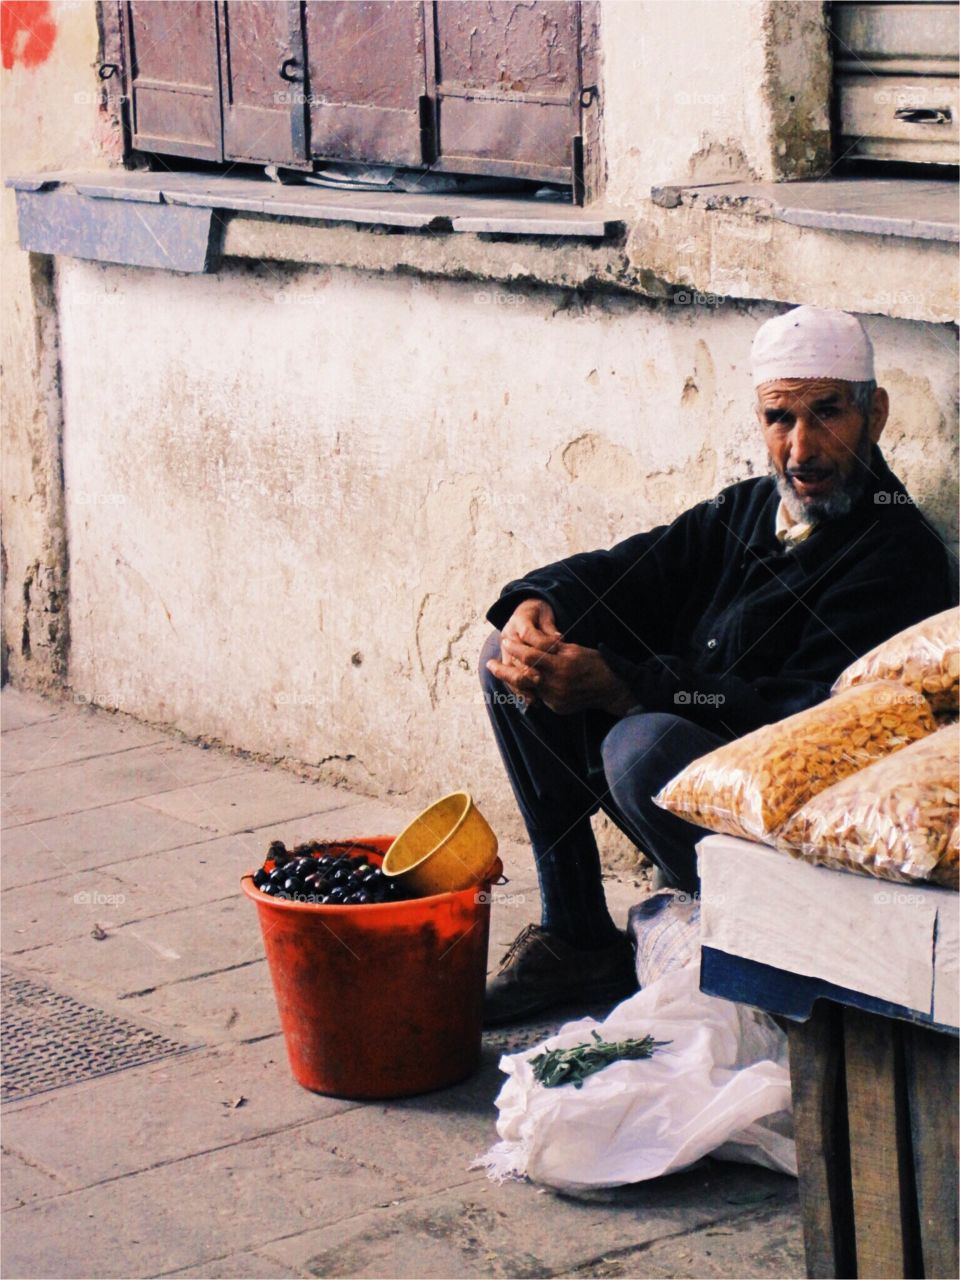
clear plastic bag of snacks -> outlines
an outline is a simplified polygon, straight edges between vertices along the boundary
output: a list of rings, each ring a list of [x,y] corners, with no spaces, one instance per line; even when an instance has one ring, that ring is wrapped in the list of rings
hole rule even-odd
[[[842,779],[933,732],[937,727],[927,700],[915,691],[892,682],[879,682],[853,687],[811,708],[741,737],[692,762],[655,796],[656,804],[695,824],[716,831],[770,843],[782,824],[812,797]]]
[[[958,855],[960,851],[958,773],[960,766],[960,726],[954,723],[830,787],[801,807],[778,834],[777,845],[805,860],[819,864],[866,872],[881,878],[900,881],[931,881],[958,889]]]
[[[834,693],[856,685],[878,680],[893,680],[915,689],[926,696],[936,714],[947,715],[957,712],[960,695],[960,608],[953,608],[932,616],[904,630],[877,646],[848,667],[833,685]]]

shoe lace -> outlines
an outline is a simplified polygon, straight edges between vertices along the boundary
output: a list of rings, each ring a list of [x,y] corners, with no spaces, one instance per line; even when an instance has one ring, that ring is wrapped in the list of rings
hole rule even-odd
[[[500,963],[501,969],[506,967],[524,951],[531,940],[540,932],[539,927],[531,922],[520,931],[501,958]]]

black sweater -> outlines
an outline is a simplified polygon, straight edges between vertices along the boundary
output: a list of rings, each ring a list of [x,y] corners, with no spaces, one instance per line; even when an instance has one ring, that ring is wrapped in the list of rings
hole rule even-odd
[[[678,713],[729,739],[822,701],[840,672],[864,652],[904,628],[951,605],[955,600],[953,559],[874,446],[869,487],[848,515],[821,524],[800,544],[785,550],[774,535],[779,494],[770,476],[740,482],[682,514],[672,524],[630,537],[611,549],[579,554],[543,567],[507,585],[486,616],[500,629],[523,598],[539,597],[549,601],[566,641],[597,648],[613,670],[630,686],[644,710]]]

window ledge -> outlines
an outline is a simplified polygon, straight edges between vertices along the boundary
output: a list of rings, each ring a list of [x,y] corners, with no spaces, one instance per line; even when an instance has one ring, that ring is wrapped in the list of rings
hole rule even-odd
[[[835,180],[795,183],[657,187],[647,202],[627,211],[490,197],[343,192],[194,173],[151,173],[103,170],[80,173],[40,173],[7,180],[16,190],[21,247],[34,252],[185,272],[213,272],[225,261],[275,261],[376,272],[399,272],[501,283],[624,291],[657,300],[711,307],[730,300],[806,303],[923,322],[947,323],[958,319],[956,271],[957,221],[950,181]],[[386,227],[406,234],[372,234]]]
[[[452,195],[337,191],[311,186],[275,183],[266,178],[231,177],[185,172],[137,172],[120,170],[26,175],[7,180],[17,193],[22,248],[132,265],[157,266],[186,271],[215,270],[219,256],[219,213],[240,213],[314,222],[348,223],[433,232],[562,237],[601,241],[620,230],[620,222],[600,212],[559,202],[486,195]]]
[[[781,183],[735,183],[695,186],[663,185],[652,188],[651,197],[654,204],[667,209],[683,206],[710,211],[723,211],[746,216],[771,218],[801,227],[957,243],[960,236],[956,183],[950,180],[892,179],[871,178],[851,179],[827,179]]]
[[[692,186],[664,185],[653,188],[645,212],[631,225],[626,257],[635,270],[641,266],[694,302],[761,298],[788,303],[803,303],[895,318],[940,323],[958,319],[956,260],[959,235],[955,182],[948,179],[825,178],[818,181],[779,183],[732,183]]]

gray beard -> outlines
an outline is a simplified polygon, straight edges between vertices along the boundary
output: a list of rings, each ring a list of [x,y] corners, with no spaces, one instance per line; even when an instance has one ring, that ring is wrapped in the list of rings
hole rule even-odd
[[[871,449],[868,432],[866,426],[857,444],[855,462],[850,472],[839,487],[825,499],[816,499],[806,502],[799,498],[785,475],[781,475],[773,468],[779,495],[789,516],[796,522],[819,523],[847,515],[866,489],[869,477],[868,465]]]

